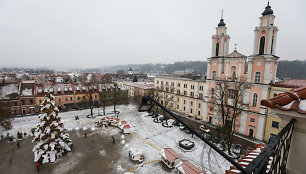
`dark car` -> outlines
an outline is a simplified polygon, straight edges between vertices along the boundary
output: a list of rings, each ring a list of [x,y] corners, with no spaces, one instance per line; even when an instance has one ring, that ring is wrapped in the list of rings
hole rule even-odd
[[[205,133],[204,136],[205,138],[211,141],[212,140],[212,136],[211,133]]]
[[[221,142],[221,138],[219,136],[215,136],[213,139],[213,142],[216,143],[220,143]]]
[[[157,118],[158,116],[158,114],[154,114],[153,113],[152,118]]]
[[[188,129],[186,129],[185,132],[187,134],[191,134],[191,131]]]

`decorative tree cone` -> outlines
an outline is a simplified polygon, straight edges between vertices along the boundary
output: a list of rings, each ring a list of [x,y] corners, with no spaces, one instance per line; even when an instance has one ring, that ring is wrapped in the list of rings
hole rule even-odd
[[[44,101],[42,105],[41,112],[43,112],[39,115],[40,123],[34,133],[34,137],[33,142],[38,143],[33,147],[34,157],[34,162],[39,162],[46,163],[53,162],[57,159],[71,151],[71,147],[72,143],[67,133],[64,133],[63,125],[60,121],[60,117],[58,115],[59,110],[55,105],[54,96],[49,93],[47,93]]]

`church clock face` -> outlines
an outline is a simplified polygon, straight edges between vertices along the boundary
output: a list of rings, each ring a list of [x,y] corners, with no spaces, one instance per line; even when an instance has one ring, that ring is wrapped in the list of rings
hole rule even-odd
[[[262,30],[262,34],[265,34],[265,30]]]

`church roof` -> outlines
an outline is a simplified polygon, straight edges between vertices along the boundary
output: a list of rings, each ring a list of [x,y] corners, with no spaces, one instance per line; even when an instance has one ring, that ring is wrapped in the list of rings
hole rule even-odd
[[[240,53],[236,50],[233,51],[233,52],[226,56],[226,57],[231,58],[245,58],[246,56]]]
[[[268,4],[265,8],[264,12],[262,14],[263,16],[273,14],[273,9],[272,11],[270,4],[269,6],[269,1]]]
[[[130,67],[129,71],[133,71],[131,67]]]
[[[224,20],[225,19],[221,18],[219,23],[218,26],[218,27],[221,26],[225,26],[226,24],[225,25]]]

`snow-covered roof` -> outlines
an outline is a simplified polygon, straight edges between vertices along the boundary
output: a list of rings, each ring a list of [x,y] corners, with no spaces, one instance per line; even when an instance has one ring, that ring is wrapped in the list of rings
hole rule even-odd
[[[2,86],[0,89],[1,100],[2,99],[8,99],[10,98],[9,95],[14,94],[18,94],[19,90],[18,87],[19,89],[19,84],[7,84],[9,85]]]
[[[20,92],[19,92],[21,96],[33,96],[34,94],[34,89],[35,81],[23,81],[21,84],[20,88]]]
[[[128,124],[126,124],[121,126],[120,125],[120,129],[128,129],[132,127]]]
[[[244,167],[245,167],[251,163],[253,159],[255,159],[266,146],[262,144],[256,144],[253,149],[251,149],[248,153],[244,155],[238,160],[238,164]],[[225,174],[238,174],[241,172],[235,166],[231,166],[230,169],[225,171]],[[270,165],[268,164],[266,171],[267,173],[270,169]],[[269,162],[271,164],[273,157],[270,157]]]
[[[165,159],[171,163],[176,159],[180,159],[181,157],[180,155],[176,153],[173,149],[169,148],[165,148],[163,149],[162,150],[160,154],[165,158]]]
[[[204,174],[204,172],[200,169],[194,165],[190,162],[186,160],[181,161],[178,165],[177,170],[179,170],[181,173],[186,174]]]

